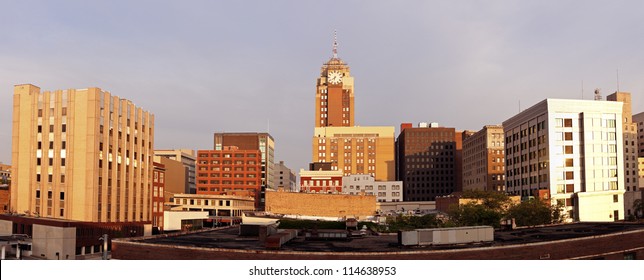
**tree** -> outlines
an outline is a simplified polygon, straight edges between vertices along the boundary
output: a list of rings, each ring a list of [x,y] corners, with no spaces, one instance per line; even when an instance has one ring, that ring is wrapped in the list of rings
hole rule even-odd
[[[456,226],[474,226],[487,225],[495,227],[499,227],[501,218],[503,217],[503,211],[499,208],[490,208],[483,204],[478,204],[473,202],[461,205],[452,205],[448,211],[451,223]]]
[[[508,210],[507,215],[508,218],[513,218],[518,226],[531,226],[558,223],[562,223],[565,217],[562,212],[562,205],[557,205],[553,206],[546,200],[532,199],[521,202],[522,203],[511,206]]]
[[[641,199],[636,199],[633,203],[633,210],[636,218],[639,219],[640,219],[640,217],[644,216],[644,201]]]

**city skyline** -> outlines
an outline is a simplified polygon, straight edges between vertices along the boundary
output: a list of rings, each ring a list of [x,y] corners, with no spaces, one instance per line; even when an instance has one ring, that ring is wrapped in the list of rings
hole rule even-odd
[[[442,126],[477,131],[487,124],[498,124],[546,98],[581,99],[592,100],[594,88],[600,88],[604,98],[619,89],[632,94],[633,113],[644,112],[644,38],[638,35],[644,28],[644,21],[639,14],[644,4],[638,1],[529,3],[504,1],[492,3],[413,3],[403,6],[383,1],[365,3],[336,1],[315,3],[252,1],[252,6],[237,3],[197,1],[177,3],[88,3],[73,1],[57,3],[35,1],[0,4],[7,15],[0,19],[0,105],[0,162],[11,164],[11,114],[13,85],[30,83],[47,90],[98,87],[132,102],[156,115],[155,149],[211,149],[214,132],[268,132],[275,138],[275,158],[294,170],[305,168],[310,160],[314,116],[315,84],[320,68],[332,55],[334,30],[338,35],[338,57],[347,63],[355,80],[355,123],[359,126],[394,126],[398,135],[401,122],[437,122]]]

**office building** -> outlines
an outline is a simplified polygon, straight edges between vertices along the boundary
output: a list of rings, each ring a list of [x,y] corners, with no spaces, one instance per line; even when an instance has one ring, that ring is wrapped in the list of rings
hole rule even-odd
[[[638,157],[640,157],[644,158],[644,112],[642,112],[632,116],[632,122],[636,124],[637,126],[637,152]]]
[[[486,125],[479,131],[464,139],[462,144],[463,164],[463,190],[505,191],[505,169],[504,138],[503,127],[498,125]]]
[[[273,137],[267,133],[260,133],[251,132],[247,133],[214,133],[214,150],[221,150],[226,146],[235,146],[242,150],[259,150],[261,153],[261,186],[263,187],[276,189],[273,179],[275,145]]]
[[[284,164],[284,161],[280,161],[279,163],[275,164],[274,172],[273,181],[278,188],[283,188],[287,191],[293,192],[297,190],[297,178],[294,172]]]
[[[164,202],[171,202],[172,197],[176,194],[186,194],[189,186],[188,181],[188,168],[181,162],[164,157],[160,156],[154,156],[154,162],[162,164],[164,167],[164,185],[163,192]]]
[[[150,224],[151,219],[152,160],[154,143],[154,115],[136,106],[131,101],[120,98],[98,88],[74,89],[41,92],[39,87],[28,84],[14,86],[12,149],[12,171],[11,206],[16,212],[41,217],[66,219],[87,222],[133,222]]]
[[[331,163],[331,169],[342,171],[344,176],[355,174],[365,174],[372,175],[377,181],[393,181],[395,177],[394,148],[394,127],[383,127],[316,127],[314,132],[313,143],[313,162],[324,162]]]
[[[259,207],[261,186],[261,153],[259,149],[253,150],[242,150],[235,146],[225,146],[220,150],[199,150],[197,164],[197,194],[204,195],[231,195],[245,197],[251,197],[256,200],[256,207]]]
[[[503,122],[506,147],[506,186],[509,193],[526,198],[535,195],[536,191],[545,191],[553,204],[557,203],[564,207],[569,221],[612,221],[624,219],[624,201],[625,181],[623,152],[622,115],[622,104],[618,102],[602,101],[546,99]]]
[[[404,201],[432,201],[437,196],[447,195],[457,191],[461,191],[463,182],[462,175],[462,141],[464,133],[453,128],[441,127],[436,123],[420,123],[417,128],[408,123],[402,123],[401,131],[396,141],[397,180],[402,182],[405,187],[404,194]]]
[[[162,164],[155,161],[153,162],[153,166],[152,203],[152,227],[153,231],[159,232],[163,232],[164,218],[164,205],[165,199],[164,195],[165,189],[165,165]]]
[[[403,185],[401,181],[376,181],[374,177],[370,175],[349,175],[342,178],[342,193],[353,195],[363,195],[376,196],[377,202],[399,202],[403,201]]]
[[[179,193],[193,194],[196,193],[196,158],[195,151],[191,149],[175,149],[171,150],[154,150],[155,155],[176,161],[181,162],[187,170],[186,179],[187,181],[183,188],[185,189]],[[176,170],[171,173],[176,173]]]

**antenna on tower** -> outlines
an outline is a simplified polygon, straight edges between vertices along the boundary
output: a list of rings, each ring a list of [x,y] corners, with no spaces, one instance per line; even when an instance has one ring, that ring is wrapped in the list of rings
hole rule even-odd
[[[333,52],[333,58],[337,58],[337,45],[338,47],[337,38],[337,32],[338,31],[334,30],[334,35]]]
[[[602,97],[600,93],[600,89],[598,88],[596,88],[594,92],[594,100],[599,101],[603,100],[602,99]]]

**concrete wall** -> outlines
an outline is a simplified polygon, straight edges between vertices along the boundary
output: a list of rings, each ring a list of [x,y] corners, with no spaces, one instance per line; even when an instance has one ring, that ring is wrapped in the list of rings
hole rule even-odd
[[[266,192],[266,211],[279,214],[332,217],[341,217],[350,216],[363,217],[375,215],[376,207],[376,197],[372,196],[328,194],[296,193],[277,192]]]
[[[59,227],[33,224],[33,236],[32,255],[35,256],[44,257],[47,259],[58,260],[75,259],[76,231],[76,227]]]
[[[208,219],[208,212],[206,211],[198,212],[190,211],[164,211],[164,230],[166,231],[181,230],[181,221],[183,220]]]
[[[13,224],[11,221],[0,220],[0,235],[10,235],[12,234],[12,230]]]

